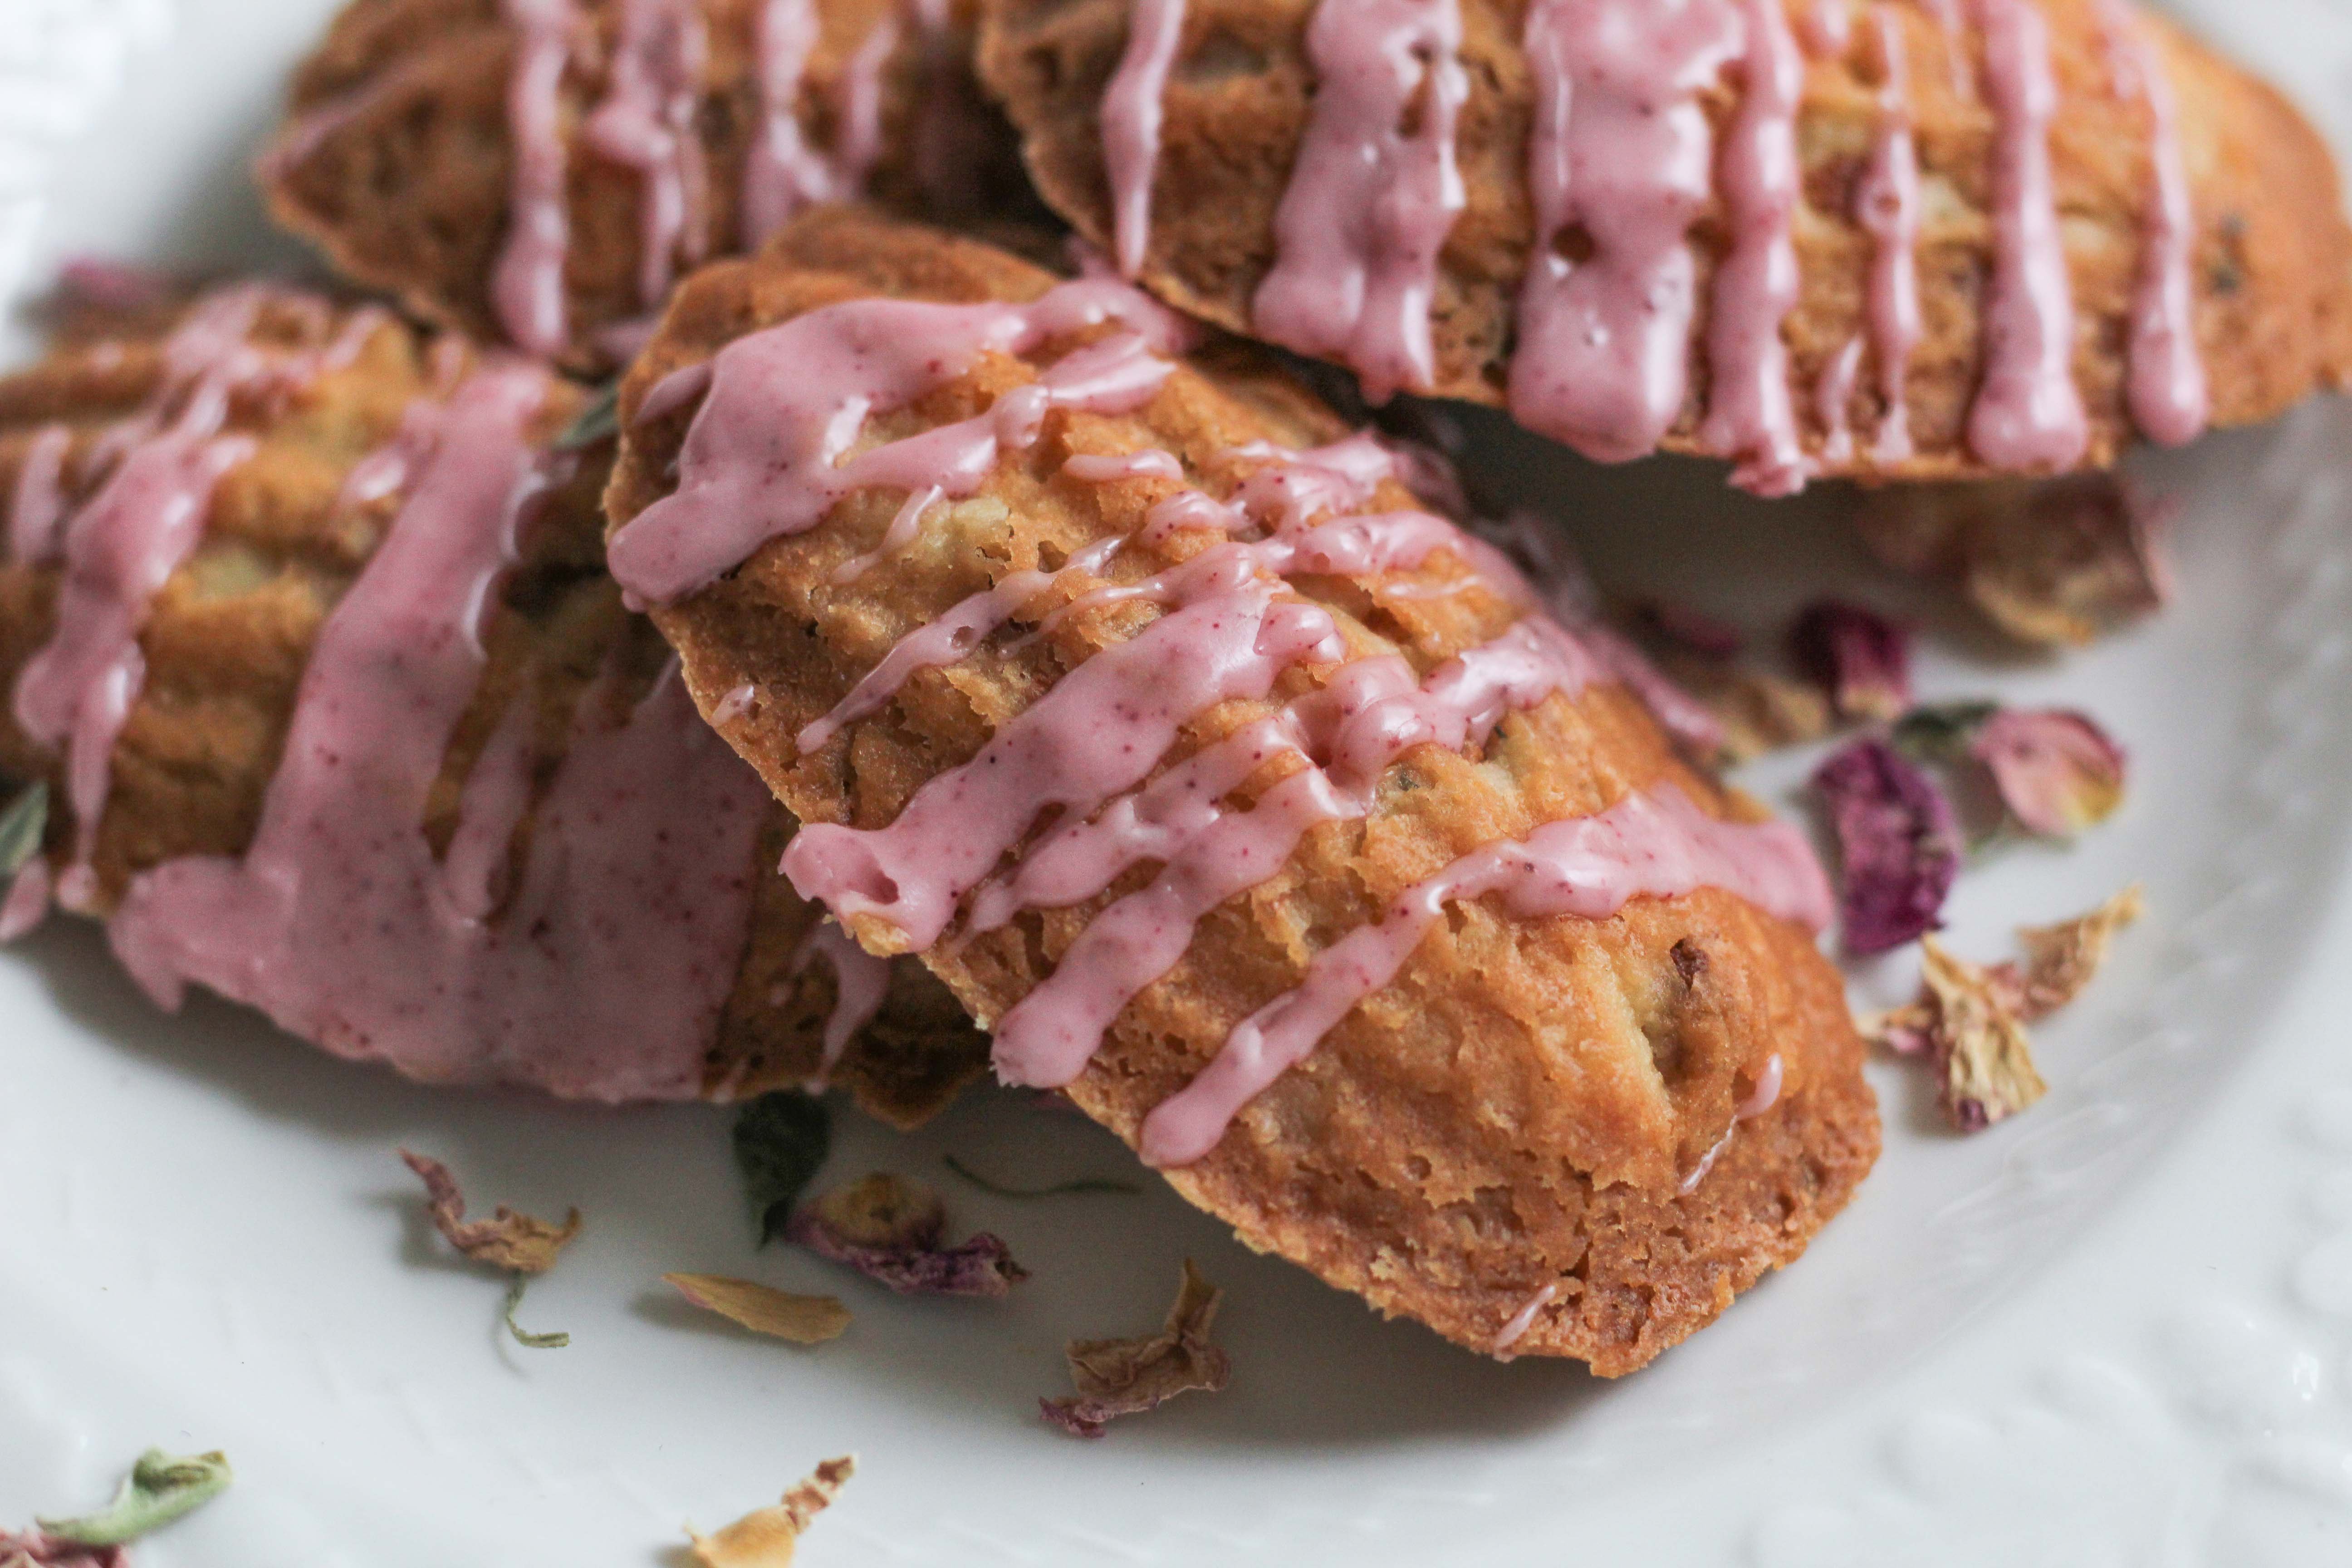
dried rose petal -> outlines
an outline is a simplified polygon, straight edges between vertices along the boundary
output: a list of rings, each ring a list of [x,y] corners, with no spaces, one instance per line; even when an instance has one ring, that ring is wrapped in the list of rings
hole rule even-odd
[[[1839,716],[1850,720],[1893,721],[1910,706],[1908,631],[1867,608],[1838,601],[1821,601],[1801,613],[1791,631],[1791,647],[1802,670],[1829,693]]]
[[[2066,710],[2002,710],[1985,721],[1969,743],[1969,752],[1990,769],[2005,806],[2030,831],[2053,837],[2069,837],[2105,819],[2123,799],[2126,753],[2085,715]]]
[[[582,1222],[578,1209],[572,1209],[562,1226],[557,1226],[499,1205],[491,1219],[467,1222],[465,1199],[453,1175],[439,1162],[402,1148],[400,1156],[425,1184],[435,1225],[444,1237],[470,1259],[520,1274],[537,1275],[551,1268],[562,1247],[579,1233]]]
[[[1231,1367],[1226,1354],[1208,1338],[1223,1293],[1202,1278],[1190,1258],[1184,1262],[1179,1291],[1160,1332],[1133,1338],[1070,1342],[1066,1351],[1076,1395],[1040,1398],[1044,1418],[1076,1436],[1098,1439],[1109,1419],[1150,1409],[1175,1394],[1191,1390],[1215,1391],[1225,1386]]]
[[[1918,1000],[1864,1023],[1864,1036],[1901,1054],[1928,1053],[1938,1078],[1938,1101],[1960,1131],[1979,1131],[2037,1101],[2047,1089],[2035,1066],[2024,1026],[2074,999],[2103,963],[2114,932],[2137,919],[2143,907],[2140,890],[2134,885],[2084,916],[2051,926],[2019,930],[2025,961],[1981,966],[1956,958],[1931,938],[1923,940],[1922,991]]]
[[[1827,700],[1818,689],[1757,667],[1682,658],[1669,666],[1675,678],[1711,710],[1722,728],[1721,756],[1729,763],[1742,763],[1775,750],[1820,739],[1830,731],[1832,718]]]
[[[2020,928],[2017,937],[2026,954],[2024,963],[2000,966],[2010,972],[2019,1014],[2026,1022],[2042,1018],[2074,999],[2103,966],[2115,932],[2137,921],[2145,909],[2142,890],[2135,883],[2083,916],[2045,927]]]
[[[2033,1061],[2029,1040],[2005,981],[1986,969],[1956,958],[1929,937],[1922,940],[1923,984],[1937,1012],[1934,1037],[1938,1080],[1938,1101],[1955,1125],[1964,1131],[1980,1131],[2031,1105],[2045,1095],[2047,1088]]]
[[[1829,806],[1843,857],[1842,925],[1843,944],[1855,954],[1885,952],[1940,927],[1939,912],[1958,869],[1961,840],[1954,810],[1941,789],[1929,776],[1880,740],[1857,741],[1827,759],[1811,781]]]
[[[2044,645],[2078,645],[2161,605],[2169,595],[2169,576],[2158,542],[2167,508],[2110,471],[2040,481],[1992,481],[1948,486],[1891,486],[1871,496],[1856,516],[1857,528],[1874,553],[1899,570],[1957,579],[1968,595],[1995,624],[2020,640]]]
[[[816,1344],[840,1336],[852,1320],[840,1300],[833,1297],[790,1293],[751,1281],[713,1275],[670,1273],[662,1277],[692,1305],[725,1317],[751,1331],[803,1344]]]
[[[855,1474],[855,1456],[845,1456],[820,1463],[811,1476],[790,1489],[779,1504],[752,1511],[715,1534],[704,1537],[688,1527],[688,1557],[701,1568],[786,1568],[793,1561],[797,1541],[815,1517],[835,1500],[845,1482]]]
[[[937,1193],[922,1184],[891,1174],[878,1173],[845,1188],[833,1190],[793,1216],[783,1231],[787,1240],[850,1267],[898,1292],[1001,1297],[1028,1274],[1013,1259],[1003,1240],[984,1231],[952,1247],[941,1247],[945,1212]]]

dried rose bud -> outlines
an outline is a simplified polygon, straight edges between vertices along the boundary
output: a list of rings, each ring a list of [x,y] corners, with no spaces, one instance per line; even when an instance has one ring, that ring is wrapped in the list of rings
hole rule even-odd
[[[898,1292],[1001,1297],[1028,1274],[1013,1259],[1003,1240],[984,1231],[952,1247],[941,1247],[945,1216],[939,1195],[922,1184],[880,1173],[849,1187],[832,1191],[791,1218],[783,1233],[789,1241],[850,1267]]]
[[[1843,940],[1849,952],[1864,954],[1886,951],[1940,927],[1940,910],[1958,869],[1961,839],[1954,810],[1938,784],[1882,741],[1856,741],[1825,761],[1811,781],[1828,806],[1842,851],[1843,879],[1841,900]]]
[[[1795,622],[1790,641],[1801,669],[1829,692],[1839,716],[1849,720],[1893,721],[1910,706],[1909,637],[1907,630],[1866,608],[1837,601],[1822,601],[1808,608]]]
[[[1990,771],[2003,803],[2019,822],[2034,833],[2067,837],[2105,819],[2122,803],[2126,761],[2126,752],[2086,716],[2068,710],[2003,710],[1996,712],[1976,731],[1969,751]]]

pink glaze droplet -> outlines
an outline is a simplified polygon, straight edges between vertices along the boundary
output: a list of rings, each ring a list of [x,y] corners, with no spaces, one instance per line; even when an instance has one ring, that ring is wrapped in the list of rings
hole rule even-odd
[[[1297,352],[1339,359],[1359,373],[1368,400],[1382,404],[1398,389],[1426,390],[1436,375],[1430,321],[1443,246],[1467,198],[1454,153],[1456,120],[1468,93],[1468,78],[1460,62],[1461,24],[1456,0],[1322,0],[1308,25],[1306,46],[1318,79],[1309,119],[1275,219],[1276,260],[1253,298],[1252,319],[1255,333]]]
[[[1981,318],[1985,365],[1966,426],[1969,447],[1984,461],[2003,468],[2049,470],[2070,468],[2081,460],[2089,441],[2085,412],[2072,375],[2074,322],[2072,291],[2059,226],[2047,134],[2057,100],[2046,23],[2027,0],[1974,0],[1983,36],[1985,88],[1997,123],[1992,158],[1994,260]]]
[[[1733,484],[1768,497],[1786,496],[1803,489],[1808,464],[1798,440],[1781,324],[1797,300],[1800,277],[1790,226],[1800,191],[1794,129],[1804,81],[1804,65],[1780,0],[1746,0],[1745,85],[1738,110],[1721,151],[1719,182],[1732,247],[1718,264],[1712,283],[1707,343],[1710,374],[1707,409],[1699,437],[1707,450],[1736,459]]]
[[[1139,273],[1148,251],[1153,186],[1160,153],[1165,91],[1183,32],[1185,0],[1130,0],[1128,38],[1120,61],[1107,88],[1100,112],[1106,170],[1111,193],[1116,259],[1120,274],[1131,279]]]
[[[820,1063],[803,1087],[811,1094],[823,1094],[829,1086],[831,1077],[855,1036],[875,1018],[887,997],[891,972],[890,961],[867,954],[841,927],[830,920],[821,920],[800,943],[791,962],[791,973],[802,974],[812,961],[821,958],[829,966],[835,982],[835,1000],[824,1026]]]
[[[1742,12],[1727,0],[1694,0],[1670,6],[1633,0],[1530,0],[1523,37],[1535,95],[1528,167],[1537,242],[1517,298],[1518,342],[1509,367],[1508,406],[1518,422],[1600,461],[1622,461],[1652,452],[1684,405],[1696,298],[1696,264],[1686,236],[1712,193],[1713,132],[1699,99],[1746,43]]]
[[[1869,163],[1854,191],[1854,220],[1873,237],[1874,247],[1866,287],[1867,329],[1883,412],[1871,456],[1882,467],[1906,463],[1914,454],[1907,406],[1907,368],[1922,333],[1916,252],[1920,214],[1920,190],[1909,103],[1909,76],[1900,15],[1891,5],[1874,5],[1873,16],[1885,75],[1878,97],[1878,126]]]
[[[566,202],[567,159],[562,123],[561,89],[578,19],[571,0],[501,0],[503,16],[517,36],[514,70],[508,87],[507,113],[512,161],[507,233],[492,274],[491,294],[500,324],[512,342],[530,353],[552,358],[566,347],[568,324],[564,275],[570,228]]]

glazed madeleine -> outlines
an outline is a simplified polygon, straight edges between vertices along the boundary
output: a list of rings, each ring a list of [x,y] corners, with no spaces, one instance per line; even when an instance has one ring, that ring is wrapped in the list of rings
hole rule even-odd
[[[809,202],[866,197],[933,220],[983,224],[1032,212],[1008,130],[982,98],[970,72],[971,16],[960,0],[352,0],[294,77],[287,118],[257,167],[276,219],[317,244],[347,278],[397,295],[427,319],[579,365],[625,362],[677,277],[706,258],[744,251]]]
[[[902,1124],[929,1114],[981,1067],[981,1045],[942,988],[911,962],[887,966],[856,952],[773,871],[790,821],[695,714],[652,627],[626,611],[604,567],[599,496],[613,460],[610,437],[554,450],[585,396],[540,367],[417,333],[386,313],[251,283],[207,293],[150,336],[83,337],[0,383],[0,482],[10,545],[0,573],[0,666],[10,693],[0,773],[49,786],[48,853],[26,864],[0,919],[13,938],[58,901],[107,921],[113,948],[153,997],[173,1005],[190,981],[260,1007],[295,1035],[432,1082],[510,1082],[598,1100],[737,1096],[828,1077]]]
[[[1521,424],[1605,461],[1661,448],[1730,458],[1738,484],[1779,495],[1816,476],[1951,478],[2105,465],[2136,436],[2178,444],[2207,426],[2264,419],[2352,368],[2352,251],[2333,164],[2316,132],[2275,91],[2124,0],[1712,0],[1671,6],[1582,0],[986,0],[981,72],[1023,132],[1029,169],[1048,203],[1161,298],[1208,321],[1352,367],[1376,401],[1401,388],[1506,407]]]
[[[1633,1369],[1711,1320],[1763,1271],[1795,1258],[1871,1166],[1879,1134],[1840,979],[1814,946],[1828,889],[1801,836],[1681,761],[1647,711],[1578,637],[1532,610],[1527,584],[1399,483],[1396,460],[1245,349],[1183,359],[1181,323],[1118,282],[1062,280],[978,243],[839,208],[798,218],[756,259],[718,263],[688,280],[622,391],[623,448],[607,498],[612,569],[679,651],[695,700],[802,822],[784,869],[876,953],[919,952],[992,1037],[1000,1077],[1066,1092],[1243,1238],[1480,1352],[1578,1356],[1609,1375]]]

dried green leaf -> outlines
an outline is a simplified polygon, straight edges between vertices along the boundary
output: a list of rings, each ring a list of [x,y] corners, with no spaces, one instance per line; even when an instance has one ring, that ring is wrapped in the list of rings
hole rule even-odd
[[[967,1182],[983,1191],[998,1196],[1014,1199],[1030,1199],[1088,1194],[1118,1194],[1134,1195],[1140,1194],[1140,1186],[1132,1183],[1106,1178],[1084,1178],[1040,1187],[1025,1188],[1014,1187],[997,1183],[972,1171],[951,1154],[944,1154],[941,1163]]]
[[[823,1164],[830,1149],[830,1116],[823,1100],[793,1089],[763,1095],[746,1103],[740,1110],[731,1134],[735,1157],[744,1181],[761,1246],[782,1233],[799,1197]]]
[[[787,1568],[793,1559],[798,1539],[816,1515],[834,1501],[844,1483],[855,1474],[855,1456],[845,1456],[820,1463],[811,1476],[787,1491],[779,1504],[756,1510],[711,1536],[700,1535],[688,1525],[689,1557],[701,1568]]]
[[[1917,762],[1955,763],[1967,757],[1969,744],[1979,729],[1999,710],[1999,704],[1987,700],[1918,705],[1905,714],[1894,726],[1889,738],[1896,749]]]
[[[851,1322],[851,1316],[838,1298],[791,1293],[751,1281],[713,1275],[670,1273],[662,1277],[692,1305],[725,1317],[752,1331],[802,1344],[820,1343],[838,1337]]]
[[[578,450],[617,435],[619,428],[617,404],[620,380],[616,377],[600,387],[592,400],[553,442],[555,450],[567,451]]]
[[[1208,1339],[1223,1293],[1205,1281],[1189,1258],[1184,1263],[1178,1294],[1159,1333],[1133,1338],[1071,1342],[1065,1350],[1077,1394],[1040,1399],[1041,1410],[1046,1420],[1076,1436],[1100,1438],[1109,1419],[1150,1409],[1176,1394],[1189,1390],[1215,1391],[1223,1388],[1231,1373],[1228,1357]]]
[[[46,780],[38,780],[21,790],[0,814],[0,878],[12,877],[41,849],[46,835],[49,800],[49,785]]]
[[[425,1184],[434,1221],[441,1235],[468,1258],[512,1272],[536,1275],[551,1268],[562,1247],[578,1234],[582,1222],[578,1209],[572,1209],[562,1226],[557,1226],[499,1205],[491,1219],[467,1222],[465,1199],[454,1177],[441,1163],[402,1148],[400,1156]]]
[[[110,1503],[97,1514],[60,1520],[42,1519],[37,1521],[43,1531],[84,1546],[112,1546],[134,1541],[184,1516],[229,1487],[234,1473],[222,1452],[176,1458],[152,1447],[142,1456]]]
[[[517,1322],[515,1314],[523,1298],[530,1276],[519,1272],[514,1278],[505,1299],[503,1319],[505,1325],[517,1342],[528,1348],[540,1349],[568,1348],[572,1337],[565,1331],[537,1333],[523,1330]]]

